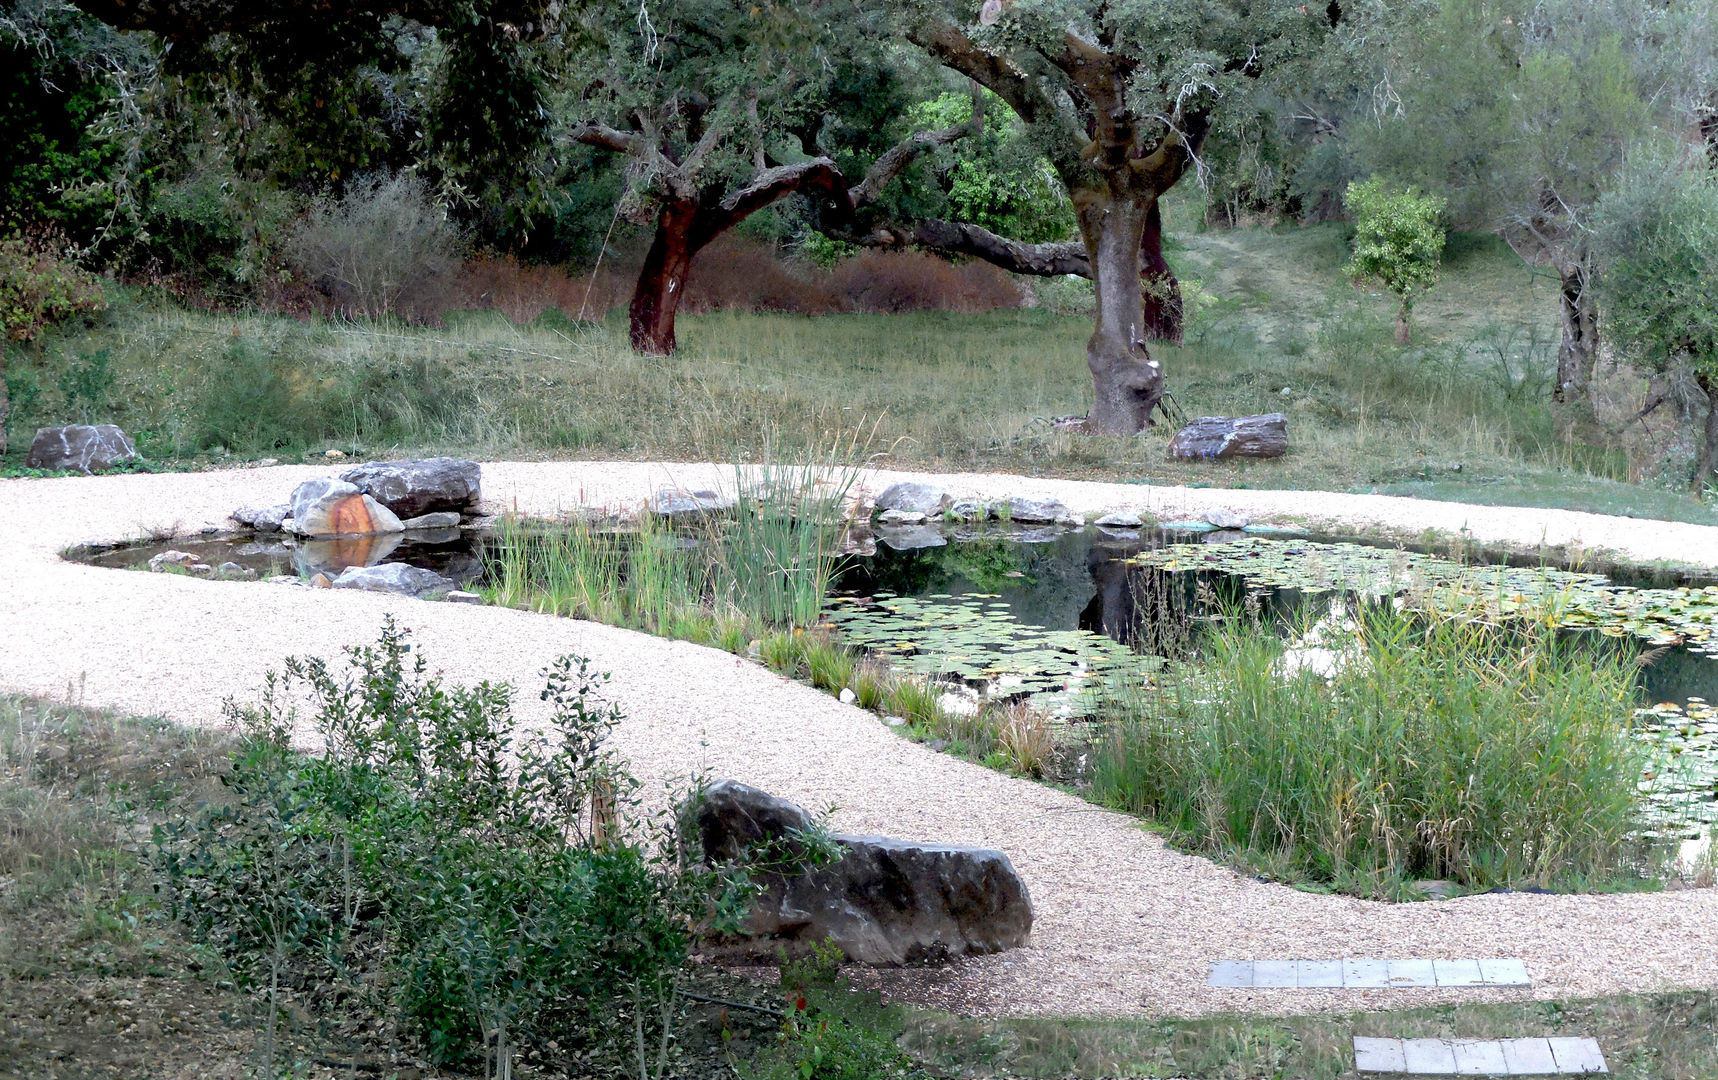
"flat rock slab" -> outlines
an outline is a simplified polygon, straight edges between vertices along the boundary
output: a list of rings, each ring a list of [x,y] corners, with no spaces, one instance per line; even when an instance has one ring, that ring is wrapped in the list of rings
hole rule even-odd
[[[1282,456],[1288,448],[1287,419],[1282,412],[1239,417],[1201,417],[1191,422],[1174,436],[1167,450],[1171,456],[1184,459],[1224,459],[1236,457],[1272,458]]]
[[[1498,958],[1466,959],[1380,959],[1346,958],[1338,960],[1233,960],[1216,962],[1209,970],[1207,985],[1228,988],[1341,988],[1346,989],[1524,987],[1533,985],[1524,963],[1520,959]]]
[[[1454,1039],[1402,1039],[1359,1037],[1353,1037],[1356,1072],[1377,1074],[1447,1076],[1537,1076],[1605,1073],[1609,1072],[1597,1042],[1590,1038]]]

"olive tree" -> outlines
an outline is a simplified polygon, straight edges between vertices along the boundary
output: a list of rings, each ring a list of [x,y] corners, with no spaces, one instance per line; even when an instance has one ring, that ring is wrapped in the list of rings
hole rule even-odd
[[[1620,346],[1644,366],[1657,372],[1685,364],[1708,400],[1703,439],[1691,482],[1697,494],[1713,483],[1718,464],[1718,272],[1718,177],[1701,157],[1671,158],[1649,155],[1628,171],[1624,183],[1598,203],[1596,237],[1601,270],[1598,280],[1608,323]]]
[[[1096,286],[1095,324],[1086,355],[1095,393],[1086,431],[1131,436],[1146,427],[1165,391],[1164,370],[1147,349],[1148,338],[1178,336],[1181,311],[1173,280],[1162,257],[1162,217],[1159,199],[1198,166],[1200,149],[1221,110],[1240,95],[1241,84],[1300,54],[1341,16],[1338,5],[1253,4],[1244,0],[1134,0],[1124,3],[1089,0],[899,0],[905,36],[935,61],[993,91],[1016,114],[1069,193],[1079,228],[1082,263]],[[1051,260],[1073,261],[1062,245],[1027,245],[961,222],[939,246],[983,257],[1012,269],[1045,272]],[[1142,274],[1157,279],[1154,288],[1142,289]]]

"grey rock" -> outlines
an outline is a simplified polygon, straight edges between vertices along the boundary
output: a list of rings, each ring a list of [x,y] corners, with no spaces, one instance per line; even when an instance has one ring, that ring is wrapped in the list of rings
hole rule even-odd
[[[1032,499],[1020,497],[1012,497],[1008,503],[1008,519],[1014,522],[1025,523],[1050,523],[1073,520],[1072,512],[1059,500],[1051,499]]]
[[[1244,529],[1250,522],[1250,518],[1245,515],[1223,508],[1212,508],[1205,513],[1203,518],[1206,522],[1219,529]]]
[[[403,528],[408,531],[442,530],[455,529],[459,526],[461,519],[459,512],[449,511],[441,511],[404,519],[401,523]]]
[[[1421,879],[1408,882],[1409,887],[1422,893],[1433,899],[1444,900],[1459,894],[1461,890],[1459,884],[1451,880],[1439,879]]]
[[[402,519],[443,512],[463,513],[476,508],[481,498],[480,466],[474,461],[442,457],[398,462],[371,462],[346,470],[340,477],[391,510]]]
[[[175,549],[169,549],[158,553],[150,558],[146,564],[150,572],[166,572],[172,568],[187,568],[200,562],[197,555]]]
[[[1288,447],[1287,419],[1281,412],[1232,418],[1220,417],[1202,417],[1193,421],[1176,434],[1168,447],[1170,456],[1187,459],[1221,459],[1235,457],[1271,458],[1283,455]]]
[[[880,529],[892,526],[917,525],[924,524],[927,520],[927,515],[922,512],[894,509],[884,511],[877,516],[877,524]]]
[[[234,511],[230,516],[233,521],[260,532],[282,532],[284,522],[291,516],[292,508],[290,503],[283,503],[274,506],[266,507],[242,507]]]
[[[231,561],[220,563],[216,569],[217,575],[223,578],[254,579],[258,573],[253,569]]]
[[[871,964],[896,965],[934,961],[962,955],[991,953],[1026,944],[1034,917],[1028,890],[1005,854],[992,849],[915,843],[881,837],[838,835],[834,839],[842,854],[836,861],[795,874],[764,873],[762,890],[752,903],[745,928],[748,937],[808,941],[833,940],[851,960]],[[748,847],[772,840],[792,848],[794,834],[814,828],[813,818],[797,805],[735,781],[721,781],[708,789],[696,815],[703,855],[713,866],[742,857]]]
[[[187,566],[186,569],[191,575],[207,577],[213,576],[215,572],[213,567],[206,563],[200,562],[196,562]]]
[[[911,482],[895,483],[885,489],[876,499],[876,508],[879,513],[893,510],[930,515],[941,513],[951,500],[945,489],[933,484]]]
[[[45,427],[37,430],[25,461],[26,468],[57,470],[72,470],[90,474],[106,471],[120,461],[137,459],[139,455],[131,438],[116,425],[72,425],[61,427]]]
[[[1134,529],[1143,526],[1143,519],[1139,514],[1129,511],[1116,511],[1101,516],[1093,523],[1100,527],[1109,528]]]
[[[656,515],[666,517],[694,517],[722,513],[733,509],[735,501],[714,491],[702,490],[689,492],[672,489],[663,489],[655,493],[649,500],[649,510]]]
[[[1223,544],[1246,538],[1247,534],[1243,529],[1215,529],[1200,536],[1202,544]]]
[[[305,584],[304,580],[295,575],[279,574],[268,577],[265,581],[271,584],[300,585]]]
[[[990,515],[990,510],[987,504],[977,500],[967,499],[953,502],[945,512],[950,516],[961,521],[981,521],[987,519]]]
[[[310,537],[353,536],[398,533],[404,531],[400,519],[389,509],[348,482],[331,478],[318,478],[301,483],[293,492],[291,500],[291,518],[296,534]]]
[[[917,525],[880,529],[876,535],[876,541],[896,551],[917,550],[944,546],[949,542],[937,526],[928,524]]]
[[[449,591],[451,583],[439,574],[403,563],[387,563],[375,566],[347,568],[332,581],[332,588],[393,593],[420,598],[435,593]]]
[[[448,592],[443,598],[446,602],[460,604],[481,605],[485,602],[479,593],[457,590]]]

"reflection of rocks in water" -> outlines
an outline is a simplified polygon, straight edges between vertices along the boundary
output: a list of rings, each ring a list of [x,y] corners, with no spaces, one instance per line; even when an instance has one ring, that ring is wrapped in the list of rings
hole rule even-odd
[[[876,537],[879,542],[896,551],[911,551],[945,546],[948,542],[937,525],[928,524],[888,527],[881,527],[877,530]]]
[[[347,568],[377,565],[387,559],[401,546],[403,539],[399,533],[377,535],[345,536],[300,541],[293,552],[294,566],[300,576],[308,578],[318,573],[326,573],[332,578]]]

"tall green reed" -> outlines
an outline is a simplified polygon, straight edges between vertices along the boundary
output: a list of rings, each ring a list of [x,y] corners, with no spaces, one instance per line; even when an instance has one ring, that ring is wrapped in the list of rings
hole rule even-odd
[[[1628,734],[1636,698],[1635,657],[1624,648],[1573,641],[1542,621],[1493,622],[1457,612],[1430,616],[1382,604],[1361,608],[1329,677],[1308,668],[1274,627],[1233,611],[1210,636],[1201,663],[1168,668],[1154,689],[1110,704],[1118,720],[1094,752],[1092,796],[1100,802],[1152,817],[1183,845],[1286,875],[1367,893],[1395,893],[1409,879],[1452,879],[1469,888],[1618,885],[1662,865],[1663,852],[1641,838],[1642,810],[1638,789],[1648,750]]]

